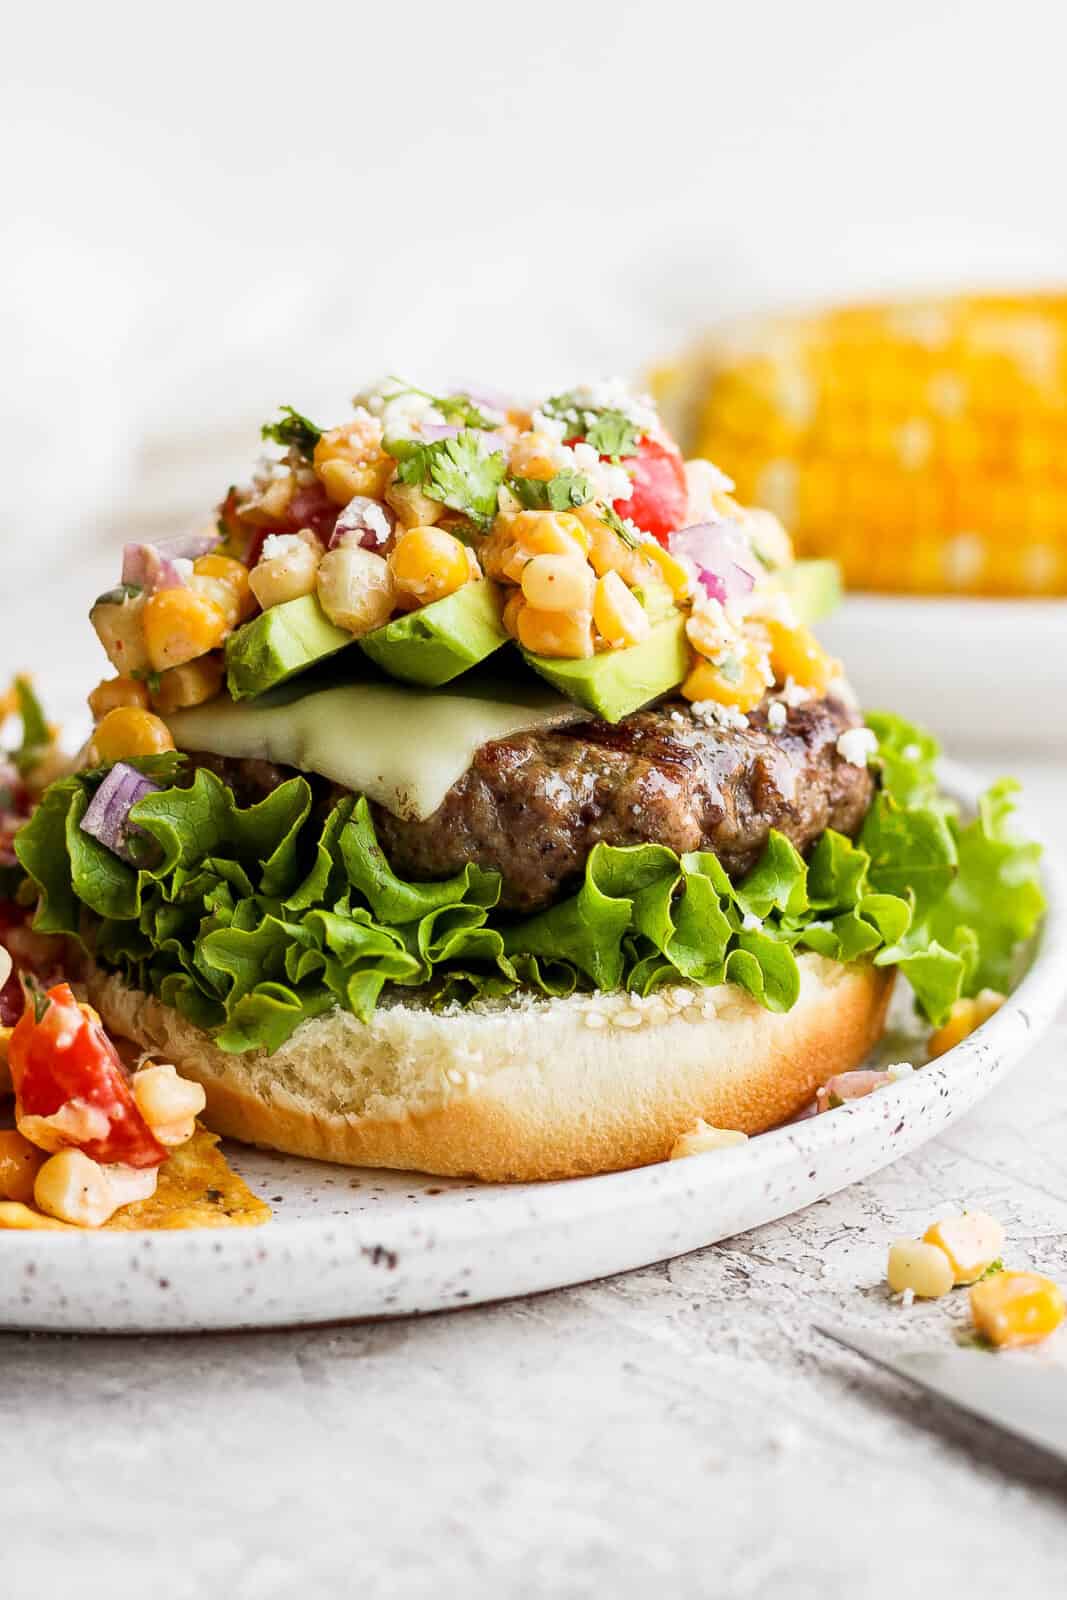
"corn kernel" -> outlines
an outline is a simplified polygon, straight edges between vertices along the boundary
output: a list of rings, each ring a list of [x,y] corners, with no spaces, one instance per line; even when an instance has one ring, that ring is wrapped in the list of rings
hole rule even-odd
[[[791,677],[798,686],[809,690],[818,697],[824,696],[838,669],[836,664],[807,627],[801,626],[792,627],[773,620],[767,620],[764,624],[770,643],[770,662],[777,682],[784,683]]]
[[[115,601],[98,601],[91,609],[90,620],[111,663],[122,676],[147,671],[151,665],[146,646],[143,626],[146,601],[142,595]]]
[[[391,484],[386,491],[385,500],[394,511],[401,526],[405,528],[434,525],[442,516],[445,509],[443,505],[422,493],[417,486],[405,484],[398,481]]]
[[[743,651],[728,655],[721,663],[713,663],[698,657],[682,686],[682,695],[692,702],[710,700],[725,706],[731,706],[743,714],[755,709],[760,703],[766,691],[766,682],[761,661],[754,652]]]
[[[95,721],[100,721],[109,711],[121,707],[139,707],[146,710],[149,705],[148,691],[143,681],[121,676],[101,681],[88,697],[88,704]]]
[[[202,704],[212,699],[221,691],[225,668],[222,653],[215,652],[200,657],[195,660],[167,670],[159,676],[158,686],[151,692],[154,709],[166,715],[178,710]]]
[[[133,1075],[131,1087],[139,1110],[158,1142],[170,1148],[185,1143],[195,1132],[195,1119],[206,1107],[206,1093],[200,1084],[180,1077],[172,1063],[159,1063],[142,1067]]]
[[[529,605],[546,612],[582,612],[592,610],[595,587],[595,577],[587,562],[571,555],[536,555],[522,568],[521,585],[524,596]]]
[[[190,590],[205,597],[218,607],[226,619],[228,627],[232,630],[240,622],[241,608],[237,593],[233,587],[218,577],[194,573],[187,583]]]
[[[648,637],[651,631],[651,623],[640,602],[614,571],[597,580],[593,609],[595,625],[605,640],[614,648],[634,645]]]
[[[416,526],[401,534],[388,560],[393,580],[398,590],[412,596],[421,604],[429,604],[456,591],[469,581],[471,574],[465,545],[453,535],[444,530],[431,526]]]
[[[899,1239],[890,1246],[887,1269],[887,1278],[890,1289],[897,1294],[910,1290],[921,1298],[939,1298],[950,1291],[954,1282],[952,1265],[944,1251],[932,1244],[910,1239]]]
[[[946,1254],[952,1267],[956,1286],[975,1283],[1000,1255],[1004,1242],[1003,1226],[989,1214],[975,1211],[945,1218],[931,1225],[923,1235],[924,1242],[936,1245]]]
[[[78,1226],[96,1228],[102,1226],[121,1206],[150,1197],[156,1190],[158,1168],[136,1169],[125,1166],[102,1166],[77,1149],[65,1149],[50,1157],[38,1171],[34,1186],[34,1196],[37,1206],[50,1217]]]
[[[18,1131],[0,1131],[0,1199],[24,1203],[32,1201],[35,1176],[45,1158],[44,1153],[37,1148]]]
[[[157,673],[184,663],[221,646],[230,630],[226,616],[212,600],[185,587],[158,591],[146,601],[144,611],[144,637],[151,666]]]
[[[239,515],[241,520],[255,527],[274,527],[286,520],[290,503],[296,491],[296,477],[291,471],[271,480],[259,495],[241,505]]]
[[[743,1131],[720,1128],[709,1124],[698,1117],[693,1126],[677,1137],[669,1152],[669,1160],[676,1160],[723,1149],[736,1147],[748,1142],[748,1136]]]
[[[259,605],[265,610],[312,593],[316,586],[316,577],[321,556],[312,543],[298,534],[269,537],[265,543],[263,556],[249,574],[250,588]]]
[[[993,1015],[1004,1002],[1005,996],[997,991],[984,988],[977,997],[960,999],[953,1004],[947,1021],[932,1033],[927,1044],[928,1053],[931,1059],[941,1056],[960,1043]]]
[[[330,620],[359,637],[388,622],[396,604],[397,591],[389,565],[382,556],[358,547],[343,546],[328,552],[318,568],[317,589],[319,601]]]
[[[96,727],[90,745],[90,764],[108,764],[134,757],[163,753],[174,749],[174,742],[166,723],[159,717],[138,707],[119,707],[109,712]]]
[[[521,645],[532,653],[566,659],[585,659],[594,655],[594,647],[591,611],[569,613],[541,610],[524,603],[517,615],[518,638]]]
[[[692,611],[686,621],[686,633],[690,642],[699,654],[712,661],[729,653],[743,648],[738,632],[728,621],[721,606],[715,604]]]
[[[239,620],[247,620],[257,608],[255,599],[251,591],[249,570],[245,564],[233,558],[213,552],[194,561],[194,575],[217,579],[232,590],[237,599]]]
[[[971,1313],[976,1330],[993,1344],[1003,1349],[1040,1342],[1059,1327],[1065,1316],[1064,1296],[1056,1283],[1044,1276],[1027,1271],[1006,1271],[974,1285],[969,1294]]]
[[[483,567],[489,577],[520,583],[523,566],[535,555],[558,555],[585,556],[590,546],[590,536],[577,515],[534,511],[501,512],[494,521],[492,532],[482,545],[480,551]]]
[[[641,546],[641,556],[656,567],[676,600],[684,599],[691,591],[691,579],[686,567],[657,542],[649,541]]]
[[[323,434],[316,444],[314,455],[314,469],[331,501],[345,506],[356,494],[381,499],[393,474],[394,462],[382,452],[382,425],[376,418],[363,416],[342,427]]]

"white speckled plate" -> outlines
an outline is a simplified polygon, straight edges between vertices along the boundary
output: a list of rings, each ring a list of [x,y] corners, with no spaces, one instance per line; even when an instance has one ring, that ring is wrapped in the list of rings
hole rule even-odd
[[[275,1219],[264,1228],[216,1232],[85,1235],[0,1234],[0,1328],[70,1331],[186,1331],[261,1327],[440,1310],[568,1285],[691,1251],[802,1208],[877,1170],[932,1138],[975,1103],[1021,1058],[1052,1019],[1067,987],[1067,901],[1051,865],[1048,872],[1049,914],[1030,972],[1002,1009],[976,1035],[913,1077],[829,1114],[764,1135],[737,1149],[605,1177],[540,1185],[493,1186],[410,1175],[355,1171],[237,1149],[236,1163],[254,1187],[274,1204]],[[946,770],[947,786],[966,800],[976,786],[957,770]]]

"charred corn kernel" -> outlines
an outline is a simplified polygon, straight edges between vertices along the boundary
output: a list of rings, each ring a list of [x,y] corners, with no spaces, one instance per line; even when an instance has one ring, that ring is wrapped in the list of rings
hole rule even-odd
[[[151,665],[145,640],[144,628],[145,600],[143,596],[126,596],[117,600],[101,599],[91,609],[90,620],[111,663],[122,676],[148,671]]]
[[[899,1239],[890,1246],[887,1268],[887,1278],[890,1289],[897,1294],[910,1290],[917,1296],[928,1299],[939,1298],[950,1291],[954,1283],[953,1268],[946,1253],[936,1245],[911,1239]]]
[[[524,597],[530,606],[545,612],[591,612],[594,597],[595,577],[587,562],[575,556],[565,555],[535,555],[522,568],[521,585]]]
[[[120,707],[133,707],[148,708],[149,698],[146,686],[142,681],[122,676],[102,681],[88,696],[88,704],[94,720],[98,721],[110,711]]]
[[[186,1142],[195,1131],[195,1119],[206,1107],[206,1095],[202,1085],[180,1077],[172,1063],[159,1063],[142,1067],[132,1077],[132,1089],[137,1106],[156,1139],[165,1146],[172,1147]]]
[[[401,534],[388,560],[393,580],[398,590],[417,599],[420,604],[427,604],[453,593],[469,581],[471,575],[466,548],[462,542],[447,531],[432,526],[416,526]]]
[[[1065,1303],[1063,1293],[1054,1281],[1041,1275],[1025,1271],[1005,1271],[973,1286],[969,1293],[972,1320],[977,1331],[996,1346],[1010,1348],[1039,1342],[1055,1331],[1065,1319]]]
[[[314,469],[329,497],[336,504],[345,505],[357,494],[381,499],[392,476],[394,464],[382,451],[382,425],[378,419],[365,414],[340,428],[325,432],[317,442],[314,453]]]
[[[584,556],[590,547],[589,533],[575,514],[529,511],[501,512],[495,519],[491,533],[481,545],[480,552],[483,568],[489,577],[519,583],[524,565],[534,556],[547,554]]]
[[[624,647],[636,644],[647,638],[652,629],[649,618],[634,594],[627,588],[617,573],[612,572],[597,580],[593,608],[594,622],[601,635],[612,647]]]
[[[146,601],[144,612],[144,635],[151,667],[158,672],[180,665],[221,646],[230,631],[227,617],[211,599],[187,587],[160,590]]]
[[[385,500],[396,514],[399,523],[405,528],[414,528],[420,526],[431,526],[438,522],[445,510],[442,504],[423,494],[417,486],[394,482],[386,489]]]
[[[152,702],[155,709],[165,715],[178,710],[202,704],[214,698],[221,690],[225,669],[222,653],[214,652],[160,674],[157,685],[152,692]]]
[[[955,1285],[975,1283],[1001,1254],[1004,1242],[1004,1230],[999,1221],[986,1213],[975,1211],[945,1218],[931,1225],[923,1235],[924,1242],[937,1246],[946,1254],[952,1267]]]
[[[728,653],[721,661],[715,663],[698,657],[682,686],[682,695],[692,702],[709,700],[724,706],[729,706],[744,714],[758,707],[766,692],[766,679],[761,660],[753,653]]]
[[[94,1228],[102,1226],[121,1206],[150,1197],[155,1192],[158,1168],[139,1169],[117,1165],[105,1167],[92,1160],[79,1150],[67,1148],[50,1157],[39,1169],[34,1184],[34,1199],[40,1210],[57,1219],[78,1226]]]
[[[502,611],[502,624],[506,632],[514,639],[518,639],[518,615],[526,604],[521,588],[512,588],[509,592]]]
[[[312,544],[297,534],[268,537],[263,546],[263,556],[249,574],[250,588],[258,604],[265,610],[312,593],[316,586],[316,577],[321,557]]]
[[[557,471],[556,458],[558,447],[555,442],[543,435],[523,431],[515,441],[511,448],[509,460],[509,473],[516,477],[546,481],[554,477]]]
[[[99,764],[108,764],[134,757],[163,753],[174,749],[174,743],[167,725],[160,717],[138,707],[119,707],[107,713],[97,726],[92,737],[90,751],[93,761]]]
[[[953,1004],[947,1022],[931,1034],[927,1048],[931,1059],[940,1056],[960,1043],[993,1015],[1004,1002],[1005,996],[999,992],[991,989],[985,989],[973,998],[962,998]]]
[[[804,626],[791,627],[774,620],[768,620],[763,624],[770,641],[770,662],[777,682],[784,683],[791,677],[798,686],[809,690],[818,697],[824,696],[838,669],[837,664],[824,650],[810,630]]]
[[[241,520],[255,527],[268,527],[275,526],[284,521],[296,489],[296,477],[291,471],[271,480],[259,494],[241,505],[238,514]]]
[[[5,1130],[0,1132],[0,1199],[28,1204],[33,1198],[34,1183],[36,1175],[45,1158],[44,1154],[18,1132]]]
[[[380,555],[357,547],[339,547],[327,553],[318,568],[317,589],[319,601],[330,620],[358,637],[384,624],[395,610],[397,591],[387,560]]]
[[[640,552],[643,558],[655,566],[676,600],[684,599],[690,592],[691,586],[690,575],[682,564],[657,542],[650,541],[641,545]]]
[[[1067,294],[977,295],[844,307],[816,316],[784,316],[730,330],[693,351],[683,367],[660,376],[660,394],[681,422],[682,443],[735,476],[741,500],[769,504],[790,527],[800,556],[837,557],[849,587],[925,593],[1067,594],[1067,503],[1058,474],[1067,386]]]
[[[327,495],[334,504],[344,506],[357,495],[378,499],[383,498],[392,476],[393,464],[388,457],[375,463],[357,464],[343,460],[327,460],[317,472]]]
[[[518,638],[521,645],[532,653],[566,659],[586,659],[594,654],[592,616],[590,611],[571,613],[540,610],[525,603],[517,613]]]
[[[249,569],[243,562],[215,552],[197,559],[194,563],[194,574],[218,580],[232,590],[237,599],[239,620],[245,620],[257,610],[256,602],[251,590]]]

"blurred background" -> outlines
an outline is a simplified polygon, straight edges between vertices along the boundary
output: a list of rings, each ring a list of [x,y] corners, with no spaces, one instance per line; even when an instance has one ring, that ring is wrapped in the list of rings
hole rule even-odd
[[[0,96],[5,173],[0,282],[1,633],[12,668],[47,658],[61,698],[95,680],[96,646],[84,619],[87,597],[115,574],[121,539],[169,534],[198,521],[258,453],[258,424],[283,401],[325,415],[342,412],[356,385],[387,371],[522,390],[660,366],[713,322],[848,299],[988,288],[1054,287],[1067,279],[1067,223],[1054,162],[1067,130],[1062,85],[1067,13],[1047,2],[900,0],[892,5],[662,0],[654,7],[544,0],[536,9],[494,5],[376,7],[325,0],[313,7],[189,0],[178,8],[59,3],[6,18]],[[847,611],[839,626],[862,691],[927,711],[958,745],[1053,745],[1067,730],[1058,684],[1067,685],[1067,601],[935,602],[934,613],[898,599],[885,612]],[[965,658],[998,663],[996,676],[958,694]],[[930,655],[953,667],[946,688]],[[855,660],[855,636],[878,671]]]

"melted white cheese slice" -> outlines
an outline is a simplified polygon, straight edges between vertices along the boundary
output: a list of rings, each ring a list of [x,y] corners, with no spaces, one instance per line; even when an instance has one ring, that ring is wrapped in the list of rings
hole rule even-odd
[[[322,776],[374,800],[400,818],[421,820],[431,815],[469,767],[479,746],[527,730],[554,727],[589,715],[554,692],[518,684],[494,689],[466,680],[463,687],[422,690],[394,683],[368,682],[321,689],[298,698],[265,697],[263,702],[234,704],[225,695],[203,706],[170,715],[168,723],[178,749],[231,757],[263,759]]]

